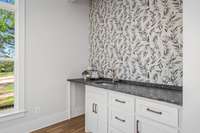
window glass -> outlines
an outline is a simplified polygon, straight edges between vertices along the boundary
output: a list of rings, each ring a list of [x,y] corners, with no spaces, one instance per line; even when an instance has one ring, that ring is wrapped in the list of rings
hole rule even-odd
[[[15,4],[15,0],[0,0],[0,2],[3,2],[11,4]]]
[[[4,9],[0,9],[0,111],[6,109],[15,107],[14,106],[14,66],[15,48],[15,14],[13,11],[9,11]]]

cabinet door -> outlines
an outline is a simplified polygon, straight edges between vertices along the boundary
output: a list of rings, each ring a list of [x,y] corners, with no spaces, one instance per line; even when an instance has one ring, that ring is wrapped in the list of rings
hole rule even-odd
[[[108,121],[107,114],[107,93],[106,91],[102,91],[102,89],[98,91],[98,89],[99,88],[90,87],[86,87],[86,115],[85,113],[86,127],[85,125],[86,132],[99,133],[107,133],[107,119]],[[96,90],[97,88],[97,91],[94,90]]]
[[[177,129],[172,128],[156,122],[142,118],[138,118],[140,117],[136,118],[136,133],[178,133]]]
[[[97,119],[98,119],[97,115],[94,110],[95,106],[95,99],[91,97],[87,97],[86,102],[86,106],[85,119],[86,123],[85,121],[86,125],[85,128],[86,132],[90,132],[95,133],[97,132],[98,123]]]
[[[98,99],[96,105],[95,109],[97,117],[97,124],[98,122],[97,129],[97,133],[107,133],[107,125],[108,121],[107,114],[108,110],[107,112],[107,102],[108,101],[104,102],[100,99],[102,98]]]

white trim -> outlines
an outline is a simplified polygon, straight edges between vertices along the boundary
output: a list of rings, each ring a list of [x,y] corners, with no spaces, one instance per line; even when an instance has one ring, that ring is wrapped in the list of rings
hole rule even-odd
[[[64,112],[59,112],[51,114],[48,114],[44,116],[33,119],[28,119],[27,121],[19,122],[21,123],[16,123],[8,128],[7,127],[3,128],[0,129],[0,132],[3,133],[29,133],[36,130],[47,127],[54,124],[64,121],[68,119],[67,116],[66,111],[62,111]]]
[[[66,98],[67,102],[67,107],[66,105],[67,109],[67,114],[68,112],[67,116],[68,114],[68,119],[71,119],[71,82],[67,81],[67,100]]]
[[[25,49],[25,0],[16,0],[15,6],[17,7],[15,11],[15,34],[15,65],[14,69],[15,75],[15,82],[14,97],[15,95],[14,102],[14,109],[9,110],[1,113],[0,116],[0,122],[2,121],[14,119],[21,117],[25,116],[24,115],[23,113],[25,112],[24,101],[24,61],[25,55],[24,57]]]
[[[5,9],[11,11],[15,11],[15,5],[3,2],[0,2],[0,8]]]
[[[31,123],[27,123],[27,126],[30,128],[26,131],[29,132],[33,132],[33,131],[41,129],[55,124],[61,122],[68,120],[70,119],[66,116],[66,112],[64,111],[65,112],[61,112],[46,116],[35,120]]]
[[[85,114],[85,110],[83,110],[83,107],[76,107],[78,108],[73,108],[71,109],[70,118],[71,119]]]
[[[26,112],[27,111],[19,111],[15,112],[11,111],[13,112],[7,113],[0,115],[0,123],[3,122],[11,120],[16,119],[23,117],[24,117],[24,116]]]
[[[15,33],[16,37],[15,51],[15,87],[15,109],[16,111],[20,110],[24,110],[24,62],[25,58],[24,54],[25,50],[24,51],[25,47],[25,0],[17,0],[16,2],[16,6],[17,8],[15,13],[16,21],[16,29]]]

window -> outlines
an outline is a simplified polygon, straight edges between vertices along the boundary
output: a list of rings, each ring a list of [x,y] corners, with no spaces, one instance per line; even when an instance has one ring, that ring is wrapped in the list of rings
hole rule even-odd
[[[24,66],[23,68],[24,56],[24,4],[23,0],[0,0],[0,119],[2,115],[5,116],[6,114],[10,114],[18,112],[23,111],[24,108],[23,103],[23,80],[24,82],[23,76],[23,72]]]
[[[15,4],[15,0],[0,0],[0,2],[3,2],[11,4]]]

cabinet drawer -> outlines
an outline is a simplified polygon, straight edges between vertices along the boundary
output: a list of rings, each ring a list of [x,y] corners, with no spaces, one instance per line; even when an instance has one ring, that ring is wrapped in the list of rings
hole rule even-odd
[[[143,116],[147,118],[161,122],[174,127],[178,127],[178,109],[173,107],[171,107],[164,105],[156,103],[140,100],[137,99],[136,102],[136,111],[137,115]]]
[[[109,96],[109,103],[111,107],[114,107],[119,109],[120,110],[126,110],[126,113],[132,113],[134,110],[134,98],[127,95],[120,94],[116,93],[110,93]]]
[[[126,112],[122,112],[118,110],[115,108],[111,108],[109,112],[110,112],[109,118],[110,117],[109,121],[109,125],[111,125],[108,127],[112,127],[122,132],[127,133],[132,133],[134,130],[134,114],[130,114]]]

